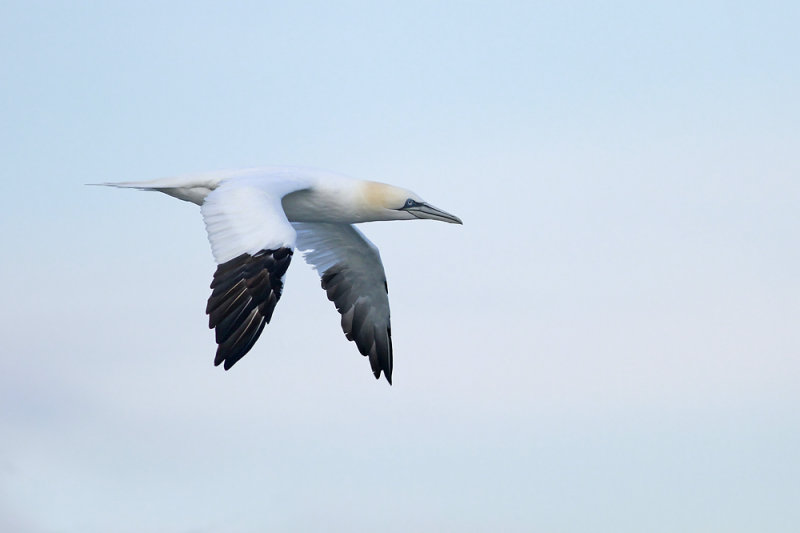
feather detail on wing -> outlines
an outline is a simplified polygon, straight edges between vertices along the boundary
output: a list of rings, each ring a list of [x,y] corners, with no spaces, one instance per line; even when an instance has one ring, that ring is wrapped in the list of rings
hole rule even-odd
[[[271,318],[282,292],[284,278],[291,259],[295,242],[295,232],[285,215],[280,200],[286,194],[306,187],[305,183],[293,180],[279,181],[274,180],[266,181],[253,178],[223,182],[207,196],[201,208],[213,254],[218,265],[211,286],[212,292],[205,311],[209,316],[209,327],[214,328],[218,347],[214,365],[223,363],[226,371],[250,350]]]
[[[306,261],[314,267],[321,276],[321,285],[341,315],[341,326],[348,340],[354,341],[362,354],[368,357],[374,375],[378,379],[383,371],[388,382],[392,380],[393,359],[388,292],[385,274],[378,250],[361,232],[351,225],[324,223],[292,223],[296,231],[298,249],[302,251]]]

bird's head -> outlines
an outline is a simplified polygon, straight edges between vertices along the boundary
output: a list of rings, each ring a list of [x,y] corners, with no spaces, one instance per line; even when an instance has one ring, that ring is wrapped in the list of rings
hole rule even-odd
[[[429,219],[458,224],[462,224],[461,219],[429,204],[416,194],[406,189],[376,182],[366,182],[364,188],[364,199],[371,208],[376,210],[380,220]]]

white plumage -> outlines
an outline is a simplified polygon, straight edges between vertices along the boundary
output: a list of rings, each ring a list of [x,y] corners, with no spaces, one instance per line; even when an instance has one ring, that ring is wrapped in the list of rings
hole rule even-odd
[[[266,182],[255,177],[243,177],[222,182],[206,196],[201,209],[213,255],[218,265],[224,263],[244,253],[253,255],[261,250],[283,247],[293,248],[295,243],[295,233],[286,216],[281,204],[281,198],[303,186],[287,180],[270,180]]]
[[[359,180],[328,172],[291,167],[271,167],[232,171],[224,171],[143,182],[108,183],[103,185],[157,191],[200,205],[213,255],[217,264],[207,309],[210,327],[215,329],[218,346],[215,362],[228,369],[249,351],[270,319],[283,290],[283,279],[296,246],[321,277],[322,286],[341,314],[341,324],[347,338],[354,341],[363,355],[368,356],[376,379],[383,372],[390,383],[393,365],[390,318],[386,280],[378,249],[351,224],[360,222],[425,218],[460,224],[460,219],[428,204],[411,191],[377,182]]]

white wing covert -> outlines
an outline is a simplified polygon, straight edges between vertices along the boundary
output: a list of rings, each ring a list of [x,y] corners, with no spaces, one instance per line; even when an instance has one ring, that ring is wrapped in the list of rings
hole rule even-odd
[[[341,315],[341,326],[348,340],[355,341],[360,353],[368,357],[374,376],[379,379],[382,370],[388,382],[392,379],[393,358],[388,291],[385,274],[378,250],[359,230],[349,224],[319,223],[292,223],[296,231],[298,249],[303,253],[305,259],[320,274],[322,287]]]
[[[212,293],[208,301],[206,312],[209,316],[209,327],[214,329],[218,346],[214,363],[218,365],[224,362],[224,369],[229,369],[250,350],[271,318],[282,292],[284,277],[290,263],[295,243],[295,232],[282,209],[281,198],[288,193],[306,188],[307,183],[297,180],[262,180],[251,178],[223,182],[206,197],[201,209],[214,257],[218,265],[211,284]]]

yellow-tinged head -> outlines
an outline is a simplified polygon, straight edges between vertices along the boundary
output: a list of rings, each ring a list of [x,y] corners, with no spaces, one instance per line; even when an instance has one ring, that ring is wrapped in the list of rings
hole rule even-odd
[[[363,206],[375,216],[374,220],[430,219],[452,223],[463,224],[459,218],[427,203],[416,194],[409,190],[378,182],[366,181],[362,183]]]

